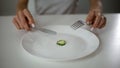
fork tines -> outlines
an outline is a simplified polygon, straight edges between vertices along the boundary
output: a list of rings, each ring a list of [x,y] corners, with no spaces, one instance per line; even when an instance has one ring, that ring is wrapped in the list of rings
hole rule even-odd
[[[71,25],[71,27],[75,30],[84,25],[84,23],[80,20],[78,20],[78,21]]]

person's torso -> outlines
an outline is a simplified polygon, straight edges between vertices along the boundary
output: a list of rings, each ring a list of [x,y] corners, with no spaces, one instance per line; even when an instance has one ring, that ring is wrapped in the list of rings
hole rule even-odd
[[[41,15],[42,14],[74,14],[76,10],[77,6],[77,1],[79,0],[36,0],[35,4],[36,2],[35,6],[36,4],[36,12]]]

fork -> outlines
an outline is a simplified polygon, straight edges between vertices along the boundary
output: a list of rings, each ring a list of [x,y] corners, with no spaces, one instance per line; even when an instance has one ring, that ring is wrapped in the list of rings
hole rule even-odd
[[[71,27],[75,30],[79,28],[84,25],[89,25],[87,24],[81,20],[78,20],[78,21],[72,24]],[[91,29],[90,27],[90,31],[93,31],[94,30],[93,26]]]

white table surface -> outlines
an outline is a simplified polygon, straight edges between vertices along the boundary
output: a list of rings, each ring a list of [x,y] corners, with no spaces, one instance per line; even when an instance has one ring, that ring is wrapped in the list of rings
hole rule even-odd
[[[20,40],[22,36],[27,32],[23,31],[18,31],[14,26],[12,23],[12,20],[13,16],[0,16],[0,68],[120,68],[120,14],[105,14],[105,15],[107,18],[107,23],[106,27],[102,29],[97,31],[97,34],[100,39],[100,46],[97,51],[96,51],[90,55],[81,59],[75,61],[63,62],[52,62],[43,60],[26,52],[20,44]],[[64,24],[69,25],[73,23],[79,19],[85,20],[86,16],[87,15],[81,14],[83,15],[50,15],[40,16],[39,18],[41,26],[53,24]]]

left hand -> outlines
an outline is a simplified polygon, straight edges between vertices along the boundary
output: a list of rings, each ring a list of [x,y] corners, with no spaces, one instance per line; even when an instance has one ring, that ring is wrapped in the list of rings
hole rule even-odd
[[[87,24],[92,25],[93,28],[99,28],[99,29],[104,27],[106,24],[106,17],[104,17],[101,10],[99,9],[90,9],[90,10],[86,19]]]

